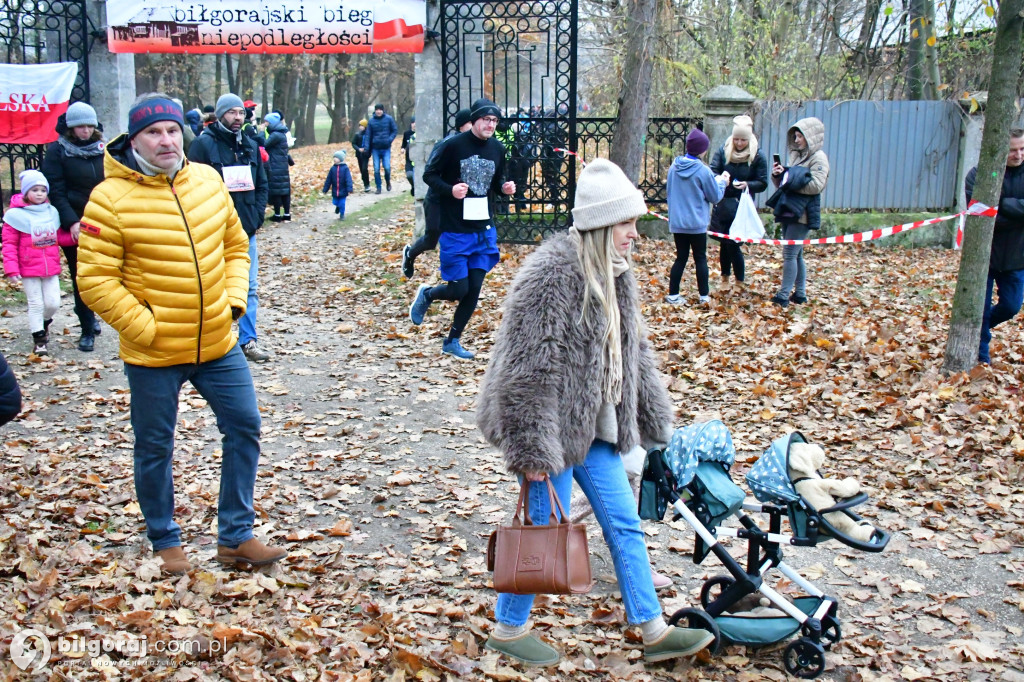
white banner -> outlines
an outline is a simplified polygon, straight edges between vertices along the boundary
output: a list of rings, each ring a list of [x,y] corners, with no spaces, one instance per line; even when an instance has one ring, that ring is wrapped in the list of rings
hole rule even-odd
[[[108,22],[108,46],[111,52],[200,53],[318,53],[423,52],[426,0],[281,0],[274,2],[249,0],[108,0],[106,7]]]
[[[44,144],[57,140],[56,124],[60,116],[66,112],[78,70],[78,63],[68,63],[20,65],[16,64],[0,64],[0,142],[14,144]]]

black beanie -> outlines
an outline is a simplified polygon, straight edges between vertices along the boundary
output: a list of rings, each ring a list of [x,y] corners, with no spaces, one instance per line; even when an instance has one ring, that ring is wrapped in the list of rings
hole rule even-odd
[[[493,102],[485,98],[481,98],[473,102],[471,109],[471,113],[470,120],[475,123],[477,120],[486,116],[492,116],[501,119],[501,111]]]
[[[464,108],[457,111],[455,115],[455,129],[457,130],[467,123],[471,122],[471,113],[469,109]]]

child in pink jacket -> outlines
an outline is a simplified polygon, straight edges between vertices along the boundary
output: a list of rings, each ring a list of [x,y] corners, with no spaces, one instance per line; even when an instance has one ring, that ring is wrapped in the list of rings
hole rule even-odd
[[[20,281],[27,298],[29,324],[34,344],[34,354],[47,355],[48,329],[58,308],[60,295],[59,276],[61,269],[61,260],[58,242],[60,222],[59,213],[48,201],[49,182],[39,170],[30,169],[20,173],[21,193],[12,196],[9,210],[4,213],[2,233],[2,254],[5,274],[14,282]]]

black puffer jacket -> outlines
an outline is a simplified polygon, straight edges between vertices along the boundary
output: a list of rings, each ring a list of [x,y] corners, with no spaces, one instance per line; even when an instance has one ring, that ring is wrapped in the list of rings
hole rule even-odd
[[[1016,167],[1007,167],[1004,176],[992,240],[990,262],[990,269],[998,272],[1024,269],[1024,165]],[[965,182],[966,198],[970,201],[974,190],[977,168],[973,168],[968,172]]]
[[[15,418],[21,410],[22,404],[22,396],[14,374],[1,353],[0,356],[0,425],[5,424]]]
[[[47,146],[41,170],[50,184],[49,199],[60,215],[61,228],[67,230],[72,225],[80,220],[93,188],[104,180],[103,153],[101,148],[95,155],[86,158],[70,156],[58,140]],[[92,144],[94,140],[85,141],[70,140],[76,146]]]
[[[713,231],[728,234],[736,213],[742,191],[733,186],[731,182],[744,181],[748,183],[748,191],[753,195],[763,192],[767,188],[768,180],[768,162],[764,154],[759,150],[752,163],[726,163],[724,146],[716,152],[710,165],[711,171],[718,176],[724,171],[728,171],[731,177],[730,184],[726,187],[723,199],[714,206],[711,218],[711,227]]]
[[[237,144],[236,136],[222,128],[218,122],[207,127],[200,136],[193,141],[188,153],[188,160],[213,166],[223,178],[223,167],[228,166],[249,166],[255,190],[231,192],[231,197],[246,234],[252,237],[263,223],[268,194],[268,181],[257,143],[251,138],[243,133],[241,137],[241,147]]]
[[[269,135],[264,145],[269,157],[267,165],[269,196],[279,196],[291,194],[289,166],[294,165],[289,153],[287,138],[288,128],[282,124],[278,124],[272,128],[268,127]]]

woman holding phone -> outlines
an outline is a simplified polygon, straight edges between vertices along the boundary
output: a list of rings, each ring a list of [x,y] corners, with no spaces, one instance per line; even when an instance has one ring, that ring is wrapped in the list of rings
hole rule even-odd
[[[758,141],[753,132],[753,121],[748,115],[734,117],[732,135],[716,153],[710,165],[711,171],[718,176],[727,170],[732,182],[726,187],[723,199],[714,206],[711,217],[711,231],[728,234],[736,214],[740,198],[745,191],[755,195],[766,190],[768,181],[768,164],[764,153],[758,149]],[[721,239],[719,258],[723,286],[728,286],[730,276],[734,274],[737,283],[745,281],[745,264],[741,243],[727,239]]]

